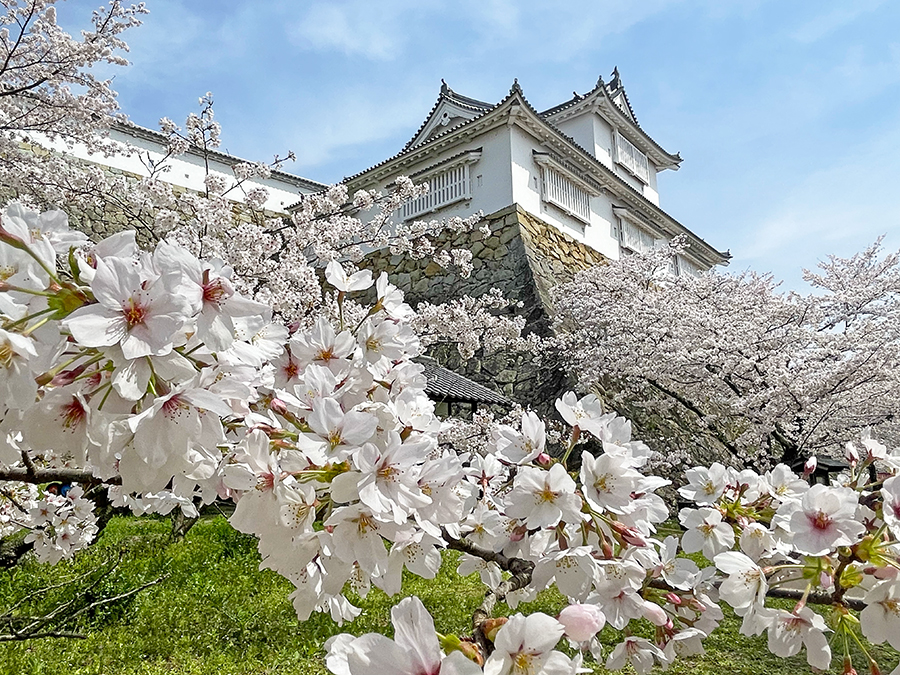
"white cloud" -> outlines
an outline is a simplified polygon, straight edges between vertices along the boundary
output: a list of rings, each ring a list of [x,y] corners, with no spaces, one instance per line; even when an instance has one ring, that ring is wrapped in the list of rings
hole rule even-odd
[[[793,32],[793,38],[802,43],[812,43],[830,35],[854,21],[859,17],[876,9],[885,3],[885,0],[855,0],[851,2],[842,2],[831,9],[820,14],[806,22]]]
[[[360,56],[374,60],[389,60],[399,56],[414,29],[409,20],[427,7],[427,3],[418,3],[407,0],[392,0],[375,3],[367,0],[327,1],[320,0],[309,7],[300,19],[292,23],[288,30],[289,38],[294,45],[303,48],[325,51],[334,50],[350,56]]]
[[[332,162],[347,149],[382,142],[395,136],[410,136],[424,118],[437,92],[433,83],[422,87],[410,83],[404,86],[404,97],[398,98],[388,89],[368,89],[338,92],[319,102],[317,108],[284,120],[285,138],[297,156],[297,163],[291,171],[307,172],[328,162]],[[344,166],[343,176],[368,168],[366,166]],[[402,143],[374,161],[380,161],[401,149]]]
[[[577,0],[564,3],[548,3],[543,0],[520,1],[506,0],[461,0],[453,4],[432,0],[386,0],[376,3],[366,0],[316,0],[288,30],[292,43],[303,48],[324,51],[333,51],[374,60],[393,60],[403,55],[412,56],[410,49],[419,49],[414,58],[428,60],[443,48],[433,40],[443,38],[454,45],[456,54],[499,53],[514,49],[520,58],[559,62],[588,47],[593,48],[605,37],[626,31],[638,23],[683,0],[644,0],[638,3],[627,0]]]
[[[830,254],[849,255],[863,249],[881,235],[888,234],[886,245],[900,246],[900,201],[897,197],[895,176],[900,175],[900,161],[894,149],[900,139],[900,127],[894,127],[872,137],[836,156],[832,163],[792,184],[788,183],[779,197],[770,197],[771,203],[758,222],[734,248],[736,254],[733,264],[738,270],[748,265],[762,271],[775,271],[776,277],[788,279],[789,285],[796,285],[800,278],[800,267],[811,268]]]

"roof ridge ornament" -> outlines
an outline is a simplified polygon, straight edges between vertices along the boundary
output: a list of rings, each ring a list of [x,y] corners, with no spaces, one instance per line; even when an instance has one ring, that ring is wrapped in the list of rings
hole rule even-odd
[[[514,78],[514,82],[510,89],[510,95],[516,93],[523,94],[522,89],[518,82],[518,78]]]
[[[611,77],[612,78],[609,84],[609,89],[612,90],[622,87],[620,76],[617,66],[614,66]]]
[[[446,95],[452,92],[452,91],[446,82],[444,78],[441,78],[441,87],[440,92],[442,95]]]

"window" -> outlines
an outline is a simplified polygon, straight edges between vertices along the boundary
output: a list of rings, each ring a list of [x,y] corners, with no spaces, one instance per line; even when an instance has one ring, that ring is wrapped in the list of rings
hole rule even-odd
[[[620,243],[623,249],[637,253],[645,253],[654,249],[656,240],[652,235],[642,229],[627,221],[622,219],[620,229]]]
[[[425,195],[404,204],[401,208],[402,219],[408,219],[431,212],[455,202],[471,198],[469,171],[469,164],[467,163],[446,170],[434,175],[426,180],[430,188]]]
[[[616,145],[616,161],[643,182],[649,184],[650,182],[650,174],[649,163],[646,155],[627,139],[617,130],[615,131]]]
[[[557,206],[586,222],[590,223],[590,196],[588,192],[578,186],[559,171],[548,165],[543,165],[542,170],[542,196],[544,200]]]
[[[678,256],[678,260],[679,274],[684,275],[697,276],[701,274],[703,270],[701,267],[681,256]]]
[[[681,265],[683,261],[680,256],[672,255],[669,260],[668,271],[670,275],[675,276],[680,276],[681,272]]]

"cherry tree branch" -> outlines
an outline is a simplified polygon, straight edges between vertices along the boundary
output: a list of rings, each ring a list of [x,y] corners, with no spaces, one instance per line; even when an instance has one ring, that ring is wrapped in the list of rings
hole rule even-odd
[[[473,638],[486,658],[493,650],[493,642],[486,637],[483,624],[492,617],[496,603],[505,600],[508,594],[527,587],[531,582],[534,563],[519,558],[509,557],[474,544],[465,540],[452,537],[446,531],[442,530],[443,539],[447,542],[448,548],[466,553],[496,564],[502,569],[513,574],[510,578],[501,582],[497,589],[488,589],[481,604],[473,613],[472,621],[473,627]]]
[[[105,479],[100,479],[88,471],[80,469],[64,468],[36,468],[32,462],[30,468],[24,468],[6,467],[0,468],[0,481],[16,481],[34,484],[41,484],[53,482],[102,483],[117,485],[121,484],[121,477],[115,476]]]
[[[22,641],[43,638],[60,638],[83,639],[88,636],[63,628],[80,616],[93,610],[133,596],[141,591],[166,579],[169,575],[165,574],[130,590],[114,596],[89,602],[75,610],[80,601],[84,601],[92,590],[115,570],[121,561],[120,557],[102,571],[82,590],[71,599],[60,603],[42,615],[16,614],[17,610],[34,598],[41,598],[51,591],[70,585],[77,584],[95,574],[96,570],[92,570],[71,580],[38,589],[28,594],[15,603],[0,615],[0,624],[5,626],[7,632],[0,633],[0,642]]]

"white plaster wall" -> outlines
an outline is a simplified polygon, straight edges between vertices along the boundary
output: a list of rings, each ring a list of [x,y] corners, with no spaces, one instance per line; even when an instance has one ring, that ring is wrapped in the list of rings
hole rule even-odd
[[[539,165],[534,161],[533,151],[546,152],[536,139],[521,127],[513,126],[510,130],[510,142],[512,154],[513,198],[524,209],[577,240],[582,242],[611,258],[618,258],[619,252],[618,242],[613,238],[611,233],[612,209],[608,199],[602,195],[592,197],[590,223],[585,223],[553,205],[545,203],[541,198],[541,174]]]
[[[590,112],[586,112],[575,117],[569,118],[558,123],[554,123],[561,132],[571,137],[580,146],[588,152],[596,156],[595,147],[595,132],[592,118],[593,116]]]
[[[98,164],[111,167],[141,176],[149,176],[149,171],[144,163],[148,157],[155,162],[161,161],[165,154],[164,146],[147,138],[136,136],[114,129],[110,133],[110,140],[124,149],[122,153],[109,156],[88,153],[87,149],[80,144],[70,148],[61,143],[52,143],[43,138],[35,139],[39,144],[57,151]],[[245,182],[244,187],[248,190],[258,187],[264,187],[270,192],[264,208],[277,212],[285,212],[287,206],[298,201],[300,195],[315,191],[308,186],[275,176],[267,179],[256,178]],[[160,175],[162,179],[174,185],[200,192],[205,189],[204,183],[206,168],[202,157],[187,153],[166,161],[171,168]],[[231,164],[211,159],[209,172],[233,179]],[[235,199],[239,200],[243,194],[236,190]],[[234,157],[234,164],[245,161]]]
[[[594,130],[594,153],[598,160],[599,160],[609,168],[613,168],[613,135],[611,125],[600,115],[595,113],[591,117]]]

